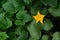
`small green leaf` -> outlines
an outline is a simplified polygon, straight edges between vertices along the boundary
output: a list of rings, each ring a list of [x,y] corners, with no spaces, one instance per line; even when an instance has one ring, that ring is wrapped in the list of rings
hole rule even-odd
[[[27,40],[28,36],[27,38],[27,33],[28,32],[24,31],[18,36],[20,37],[17,37],[17,40]]]
[[[8,18],[4,18],[6,19],[2,18],[4,19],[0,20],[0,29],[6,29],[12,26],[12,21]]]
[[[24,10],[20,10],[16,15],[17,20],[18,19],[22,19],[26,16],[27,12],[27,11]]]
[[[4,40],[8,38],[8,34],[7,36],[6,32],[0,32],[0,40]]]
[[[52,22],[50,20],[46,19],[45,19],[43,24],[42,25],[44,30],[46,31],[51,30],[51,29],[53,26]]]
[[[60,8],[49,8],[48,10],[51,15],[55,17],[60,17]]]
[[[18,36],[19,35],[24,31],[24,27],[22,26],[20,26],[16,28],[15,32]]]
[[[15,32],[18,36],[17,39],[18,40],[27,40],[28,36],[27,30],[26,32],[24,29],[24,27],[18,27]]]
[[[4,13],[0,13],[0,20],[3,20],[5,16],[6,13],[2,12]]]
[[[47,35],[43,35],[42,38],[42,40],[48,40],[49,39]]]
[[[15,24],[18,25],[26,25],[24,24],[28,22],[31,21],[32,18],[31,17],[28,13],[27,15],[27,11],[21,10],[23,11],[20,10],[16,15],[17,20],[16,20]]]
[[[17,25],[25,25],[25,21],[23,20],[16,20],[15,23]]]
[[[6,18],[7,25],[7,29],[8,28],[12,26],[12,21],[10,19]]]
[[[53,39],[51,40],[60,40],[60,32],[55,32],[53,35]]]
[[[39,39],[41,37],[41,33],[37,26],[36,25],[35,21],[32,21],[30,25],[28,26],[27,27],[28,31],[29,31],[32,38]]]

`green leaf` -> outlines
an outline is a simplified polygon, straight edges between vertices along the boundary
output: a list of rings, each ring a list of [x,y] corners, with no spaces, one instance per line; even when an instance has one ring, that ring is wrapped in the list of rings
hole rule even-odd
[[[3,20],[4,18],[6,13],[4,12],[2,13],[0,13],[0,20]]]
[[[18,19],[22,19],[26,16],[27,12],[27,11],[24,10],[20,10],[16,15],[17,20]]]
[[[40,0],[45,6],[50,5],[48,6],[54,7],[58,6],[57,5],[58,0]]]
[[[45,19],[43,24],[42,25],[44,30],[47,31],[52,30],[50,29],[54,26],[53,25],[51,21],[47,19]]]
[[[48,40],[49,39],[47,35],[43,35],[42,38],[42,40]]]
[[[18,36],[17,39],[18,40],[27,40],[28,36],[27,30],[26,32],[24,29],[24,27],[18,27],[15,32]]]
[[[37,26],[36,25],[35,21],[32,21],[30,25],[28,26],[27,27],[28,30],[32,38],[39,39],[41,37],[41,33]]]
[[[14,14],[15,13],[19,10],[21,10],[25,8],[23,5],[23,4],[20,3],[20,4],[15,0],[8,0],[7,2],[2,5],[2,6],[6,12],[11,13],[9,14]]]
[[[55,32],[53,35],[53,39],[51,40],[60,40],[60,32]]]
[[[2,18],[4,19],[0,20],[0,29],[6,29],[12,26],[12,21],[8,18],[4,18],[6,19]]]
[[[20,26],[16,28],[15,32],[18,36],[19,35],[25,30],[23,26]]]
[[[12,25],[12,21],[10,19],[6,18],[7,20],[7,28],[11,27]]]
[[[23,10],[22,11],[20,10],[16,15],[17,20],[16,20],[15,24],[18,25],[26,25],[24,24],[28,22],[31,21],[32,18],[31,17],[28,13],[27,15],[27,12]]]
[[[17,36],[17,40],[27,40],[28,36],[27,38],[27,34],[28,33],[24,32],[20,34],[18,38]]]
[[[8,34],[7,36],[6,32],[0,32],[0,40],[4,40],[8,38]]]
[[[25,21],[23,20],[16,20],[15,23],[17,25],[25,25]]]
[[[60,17],[60,8],[49,8],[48,10],[51,15],[55,17]]]

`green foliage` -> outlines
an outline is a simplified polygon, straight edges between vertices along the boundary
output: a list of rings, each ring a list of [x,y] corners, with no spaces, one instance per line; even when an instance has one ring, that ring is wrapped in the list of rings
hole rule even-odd
[[[3,10],[7,10],[5,11],[11,14],[15,13],[20,9],[22,9],[23,5],[21,3],[21,5],[15,0],[9,0],[4,4],[1,6],[5,9]]]
[[[7,36],[6,32],[0,32],[0,40],[4,40],[8,38],[8,34]]]
[[[55,40],[60,40],[60,0],[0,0],[0,40],[52,40],[50,39]],[[37,15],[38,10],[42,15],[46,15],[45,16],[43,20],[43,24],[39,22],[37,24],[34,18],[32,17],[36,15]]]

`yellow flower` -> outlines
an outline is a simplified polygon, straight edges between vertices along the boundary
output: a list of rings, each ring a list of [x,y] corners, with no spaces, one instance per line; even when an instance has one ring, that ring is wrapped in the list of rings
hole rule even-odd
[[[39,23],[43,23],[43,18],[44,20],[45,15],[40,14],[40,12],[38,11],[36,16],[33,16],[33,17],[36,21],[36,23],[41,22]]]

